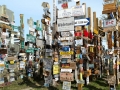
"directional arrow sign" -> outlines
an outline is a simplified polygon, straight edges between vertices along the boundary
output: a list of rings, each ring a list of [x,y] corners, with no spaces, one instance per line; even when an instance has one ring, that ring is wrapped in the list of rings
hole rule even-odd
[[[90,23],[90,18],[84,18],[86,19],[81,19],[75,20],[75,26],[80,26],[89,25]]]

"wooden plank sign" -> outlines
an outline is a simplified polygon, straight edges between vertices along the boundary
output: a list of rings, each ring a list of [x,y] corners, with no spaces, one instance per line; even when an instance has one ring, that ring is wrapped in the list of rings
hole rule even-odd
[[[74,81],[74,77],[73,73],[60,73],[60,80],[63,81]]]
[[[110,3],[112,4],[107,4],[103,6],[103,11],[109,10],[116,9],[116,4],[114,3]]]
[[[0,49],[0,54],[7,54],[7,49]]]
[[[113,31],[117,29],[114,27],[107,27],[105,28],[104,28],[103,32]]]

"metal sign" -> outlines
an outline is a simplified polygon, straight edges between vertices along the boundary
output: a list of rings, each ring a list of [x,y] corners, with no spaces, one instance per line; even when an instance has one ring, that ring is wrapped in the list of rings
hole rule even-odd
[[[77,80],[77,83],[81,84],[85,84],[85,81],[83,80]]]
[[[71,90],[71,82],[63,81],[63,85],[62,89],[65,90]]]
[[[114,0],[104,0],[104,5],[114,3]]]
[[[107,19],[109,20],[104,20],[103,23],[103,27],[107,27],[116,26],[116,19]]]
[[[69,51],[70,46],[69,48],[69,46],[66,46],[62,47],[62,50],[65,51]]]
[[[70,36],[70,32],[69,31],[67,32],[61,32],[62,38],[64,36],[65,37]]]
[[[72,0],[58,0],[58,4],[61,4],[65,2],[72,2]]]
[[[85,5],[80,5],[82,6],[75,6],[69,9],[66,9],[58,10],[58,18],[62,18],[74,16],[84,16],[85,14]]]
[[[63,40],[74,40],[74,37],[62,37],[60,38],[57,39],[62,41]]]
[[[55,24],[56,20],[56,0],[53,0],[53,21]]]
[[[80,26],[89,25],[90,23],[90,18],[85,18],[87,19],[83,19],[75,20],[75,26]]]
[[[60,59],[61,58],[71,58],[71,55],[61,55]]]
[[[72,69],[61,69],[61,72],[72,72]]]
[[[72,45],[74,43],[72,42],[61,42],[60,45]]]
[[[63,52],[61,50],[60,55],[73,55],[75,53],[73,51]]]
[[[57,19],[58,32],[65,31],[74,31],[74,17],[71,17],[69,18]]]

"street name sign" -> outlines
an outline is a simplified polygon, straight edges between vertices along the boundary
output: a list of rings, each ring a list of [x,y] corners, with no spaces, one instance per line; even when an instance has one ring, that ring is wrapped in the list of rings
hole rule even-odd
[[[75,26],[80,26],[89,25],[90,23],[90,18],[84,18],[86,19],[81,19],[75,20]]]

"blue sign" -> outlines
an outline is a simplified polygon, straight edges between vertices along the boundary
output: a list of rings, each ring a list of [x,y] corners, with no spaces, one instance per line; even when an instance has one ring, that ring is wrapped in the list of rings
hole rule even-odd
[[[66,46],[62,47],[62,50],[65,51],[69,51],[70,46],[69,48],[69,46]]]
[[[75,20],[75,26],[83,26],[91,24],[90,23],[90,18],[87,18],[83,19],[79,19]]]

